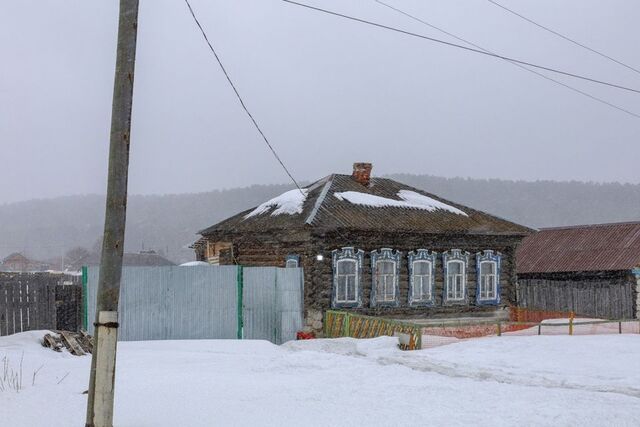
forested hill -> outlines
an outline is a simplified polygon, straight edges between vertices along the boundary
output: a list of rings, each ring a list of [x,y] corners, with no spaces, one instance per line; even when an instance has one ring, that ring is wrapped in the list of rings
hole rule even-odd
[[[542,181],[532,182],[437,177],[425,175],[398,174],[389,177],[456,202],[491,213],[524,225],[539,227],[576,224],[640,220],[640,185]],[[188,247],[196,238],[197,231],[242,210],[252,207],[289,189],[289,185],[256,185],[251,187],[192,194],[141,196],[131,196],[129,200],[126,245],[126,251],[138,251],[142,248],[160,250],[174,261],[181,262],[192,259],[193,253]],[[83,195],[0,205],[0,257],[19,250],[36,259],[58,258],[72,247],[81,246],[92,250],[102,231],[103,224],[104,196]]]

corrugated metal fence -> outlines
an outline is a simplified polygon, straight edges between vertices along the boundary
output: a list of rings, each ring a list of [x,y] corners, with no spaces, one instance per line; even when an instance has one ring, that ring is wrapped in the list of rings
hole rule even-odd
[[[278,344],[295,338],[295,333],[303,326],[303,280],[302,269],[294,268],[219,266],[198,266],[194,267],[124,267],[120,293],[119,318],[120,325],[119,341],[167,339],[264,339]],[[93,327],[99,271],[99,267],[91,267],[86,270],[87,316],[85,320],[89,333],[93,333]]]

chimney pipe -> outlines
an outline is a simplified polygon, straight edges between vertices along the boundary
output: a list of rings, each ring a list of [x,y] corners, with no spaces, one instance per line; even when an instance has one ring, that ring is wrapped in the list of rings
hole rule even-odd
[[[368,186],[370,182],[370,178],[372,167],[372,163],[366,163],[360,162],[353,164],[353,169],[352,178],[357,182],[364,186]]]

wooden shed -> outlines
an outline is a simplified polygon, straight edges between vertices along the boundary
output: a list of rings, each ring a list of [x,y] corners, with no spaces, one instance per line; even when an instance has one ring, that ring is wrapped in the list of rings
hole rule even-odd
[[[579,315],[600,318],[623,319],[638,318],[638,309],[640,290],[640,222],[615,223],[573,226],[543,229],[525,239],[517,252],[518,279],[517,298],[519,307],[555,311],[573,311]]]
[[[202,237],[193,245],[198,260],[221,264],[300,266],[304,268],[306,317],[308,325],[316,330],[320,328],[324,311],[331,308],[349,310],[363,314],[402,318],[422,318],[507,316],[506,306],[515,303],[515,248],[532,229],[459,204],[390,179],[370,177],[371,164],[355,163],[352,175],[332,174],[300,190],[292,190],[201,231]]]

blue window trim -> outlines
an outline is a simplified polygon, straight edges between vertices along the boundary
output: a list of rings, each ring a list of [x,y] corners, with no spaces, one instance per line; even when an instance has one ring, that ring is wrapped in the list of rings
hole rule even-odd
[[[477,275],[476,296],[476,304],[480,306],[493,305],[500,305],[501,279],[501,258],[502,254],[499,252],[495,252],[492,250],[484,250],[481,254],[479,251],[476,255],[476,271]],[[490,299],[479,299],[480,292],[481,272],[480,267],[481,263],[486,261],[495,262],[496,264],[496,298]]]
[[[383,248],[379,251],[375,250],[371,252],[371,263],[372,273],[370,307],[396,307],[400,305],[399,290],[399,275],[401,254],[398,250],[394,252],[391,248]],[[376,265],[378,260],[387,260],[395,262],[394,293],[394,299],[391,301],[376,301],[376,292],[375,279],[377,271],[377,267]]]
[[[358,308],[362,306],[362,296],[363,292],[362,285],[362,269],[364,254],[364,250],[355,250],[354,247],[344,247],[340,250],[336,249],[332,251],[332,256],[333,280],[331,303],[332,308]],[[356,282],[357,302],[337,302],[337,262],[344,259],[348,259],[356,261],[356,266],[357,278]]]
[[[468,266],[469,252],[463,251],[460,249],[451,249],[450,251],[446,251],[442,253],[444,278],[443,297],[442,295],[443,305],[468,305],[468,293],[467,289],[468,285]],[[452,261],[462,261],[464,268],[464,274],[463,299],[447,299],[447,293],[448,269],[448,262]]]
[[[415,251],[408,252],[409,287],[409,294],[408,298],[409,306],[414,307],[427,307],[435,305],[435,280],[436,266],[437,252],[430,252],[425,249],[418,249]],[[413,297],[414,282],[413,271],[413,265],[415,261],[431,261],[431,275],[430,282],[431,298],[427,300],[414,300]]]
[[[292,260],[296,262],[296,267],[299,267],[300,265],[300,255],[290,254],[286,256],[285,263],[285,267],[286,267],[288,262]],[[290,266],[289,268],[291,268]]]

